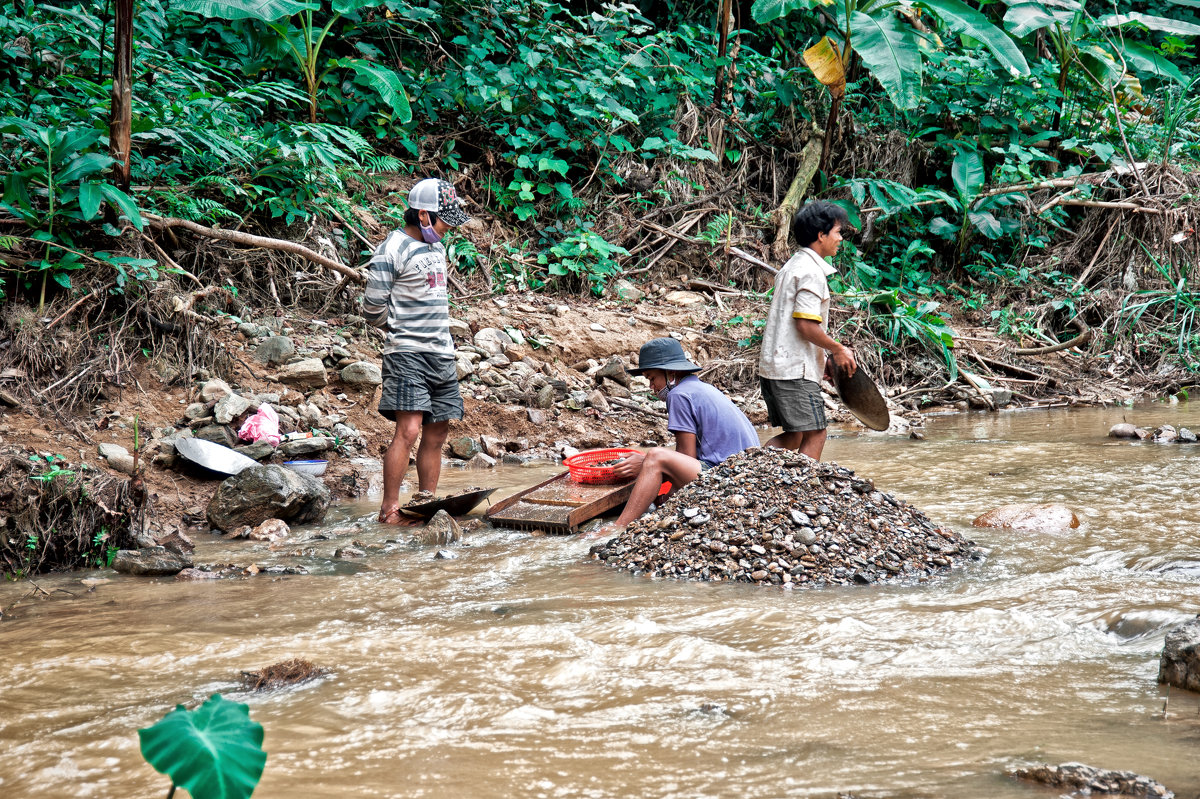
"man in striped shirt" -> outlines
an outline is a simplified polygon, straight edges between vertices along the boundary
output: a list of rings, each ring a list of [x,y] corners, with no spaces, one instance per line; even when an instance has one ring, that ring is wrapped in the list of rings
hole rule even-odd
[[[378,520],[389,524],[400,521],[399,491],[414,443],[420,438],[416,459],[419,491],[435,492],[440,475],[442,451],[451,419],[463,419],[463,405],[457,380],[454,345],[449,330],[446,250],[440,239],[451,229],[468,221],[451,183],[430,177],[417,183],[410,192],[404,228],[391,232],[371,256],[362,312],[367,322],[388,332],[382,352],[382,391],[379,412],[396,423],[396,432],[384,458],[384,494]]]

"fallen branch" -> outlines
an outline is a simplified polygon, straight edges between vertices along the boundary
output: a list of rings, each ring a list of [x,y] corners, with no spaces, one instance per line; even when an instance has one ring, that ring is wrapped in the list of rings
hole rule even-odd
[[[687,236],[644,219],[639,221],[639,224],[649,227],[665,235],[686,243],[707,244],[703,240]],[[756,257],[736,247],[730,246],[729,251],[732,255],[769,271],[773,274],[777,274],[778,270]]]
[[[972,350],[968,353],[979,363],[1033,379],[1048,379],[1046,376],[1033,371],[981,355]]]
[[[1072,287],[1072,293],[1081,287],[1097,262],[1117,223],[1119,221],[1119,217],[1113,219],[1096,249],[1091,260],[1079,276]]]
[[[95,297],[109,290],[115,286],[115,282],[110,282],[104,286],[96,289],[80,298],[75,302],[65,311],[46,325],[47,331],[55,326],[81,305]]]
[[[789,187],[781,204],[772,214],[776,230],[773,254],[777,260],[785,260],[790,254],[789,250],[790,230],[793,215],[799,210],[801,201],[821,163],[823,142],[814,137],[809,139],[802,150],[796,176]],[[831,121],[829,128],[831,133],[833,125]]]
[[[203,236],[229,241],[247,246],[265,248],[295,254],[345,276],[358,283],[365,283],[364,276],[340,263],[324,256],[299,243],[249,234],[241,232],[207,227],[188,220],[160,216],[144,212],[143,216],[155,227],[165,229],[180,227]]]
[[[1163,210],[1131,202],[1084,200],[1074,200],[1066,199],[1056,205],[1065,206],[1090,207],[1133,211],[1135,213],[1147,213],[1161,215],[1165,213]]]
[[[1087,343],[1092,335],[1092,329],[1080,320],[1072,320],[1082,332],[1077,336],[1064,342],[1048,346],[1033,348],[1013,348],[1006,350],[1010,354],[1020,356],[1029,356],[1049,354],[1072,348]]]
[[[144,233],[140,234],[142,239],[149,243],[158,254],[161,259],[167,264],[170,269],[189,278],[199,286],[203,286],[203,283],[196,276],[184,269],[168,255],[162,247],[152,238]]]

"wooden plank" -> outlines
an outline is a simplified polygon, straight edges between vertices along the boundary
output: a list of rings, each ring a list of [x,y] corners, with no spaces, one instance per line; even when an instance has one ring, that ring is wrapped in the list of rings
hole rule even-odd
[[[571,532],[581,524],[624,503],[632,492],[633,481],[612,485],[579,484],[570,480],[569,473],[562,473],[528,489],[519,492],[493,505],[485,515],[485,519],[497,525],[531,529],[538,528],[554,532]]]
[[[569,475],[569,472],[563,472],[548,479],[530,488],[519,492],[499,501],[491,506],[484,517],[489,517],[499,511],[511,506],[519,501],[523,496],[536,490],[544,487]]]
[[[600,515],[613,508],[624,505],[633,491],[633,481],[625,485],[601,499],[573,511],[569,517],[568,526],[573,530],[583,523]]]

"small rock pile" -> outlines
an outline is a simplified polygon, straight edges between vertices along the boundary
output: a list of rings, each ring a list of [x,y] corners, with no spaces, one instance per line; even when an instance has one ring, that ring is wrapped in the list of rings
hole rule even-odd
[[[754,448],[729,458],[680,490],[659,509],[634,521],[622,534],[591,549],[592,557],[614,567],[648,575],[714,581],[739,581],[790,588],[834,584],[869,584],[889,580],[918,578],[951,568],[973,553],[973,543],[931,521],[918,509],[874,488],[873,483],[836,464],[819,462],[789,450]]]
[[[1012,770],[1008,773],[1016,778],[1039,783],[1059,789],[1069,789],[1081,795],[1110,794],[1126,797],[1145,797],[1149,799],[1172,799],[1176,794],[1154,779],[1131,772],[1102,769],[1079,763],[1065,763],[1057,766],[1042,764]]]
[[[1120,423],[1111,427],[1108,436],[1113,438],[1124,439],[1150,440],[1156,443],[1167,443],[1190,444],[1198,443],[1198,435],[1184,426],[1177,429],[1173,425],[1165,424],[1152,429],[1136,426],[1130,423]]]

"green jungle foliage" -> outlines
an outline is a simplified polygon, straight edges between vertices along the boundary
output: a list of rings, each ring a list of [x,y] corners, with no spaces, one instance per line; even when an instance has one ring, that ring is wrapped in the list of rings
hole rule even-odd
[[[451,240],[460,269],[489,265],[494,284],[602,291],[612,278],[639,264],[618,242],[612,197],[631,215],[673,203],[672,186],[741,182],[727,201],[734,212],[779,201],[783,186],[758,185],[739,171],[752,151],[792,168],[805,139],[837,113],[840,149],[884,141],[911,156],[909,169],[835,150],[809,193],[843,202],[856,225],[869,207],[875,234],[863,250],[842,253],[842,284],[890,342],[919,341],[955,367],[937,302],[977,303],[969,286],[1037,282],[1060,301],[1071,301],[1053,274],[1022,275],[1022,262],[1071,229],[1061,206],[1032,217],[1016,210],[1022,184],[1095,172],[1130,160],[1181,163],[1200,161],[1200,0],[1149,0],[1112,4],[1077,0],[945,0],[757,1],[741,10],[736,55],[717,59],[716,6],[646,0],[641,6],[587,2],[439,0],[135,0],[132,186],[114,184],[108,151],[113,35],[112,5],[82,0],[2,0],[0,4],[0,224],[0,298],[17,295],[43,303],[56,292],[72,291],[78,270],[107,270],[121,292],[158,279],[167,271],[152,261],[115,254],[144,227],[142,212],[273,231],[339,214],[378,195],[391,173],[471,176],[473,198],[520,233],[486,260],[468,240]],[[831,79],[804,59],[816,44],[837,63],[845,94],[830,108]],[[695,131],[695,116],[728,119],[720,153]],[[710,111],[718,69],[728,88],[719,113]]]

